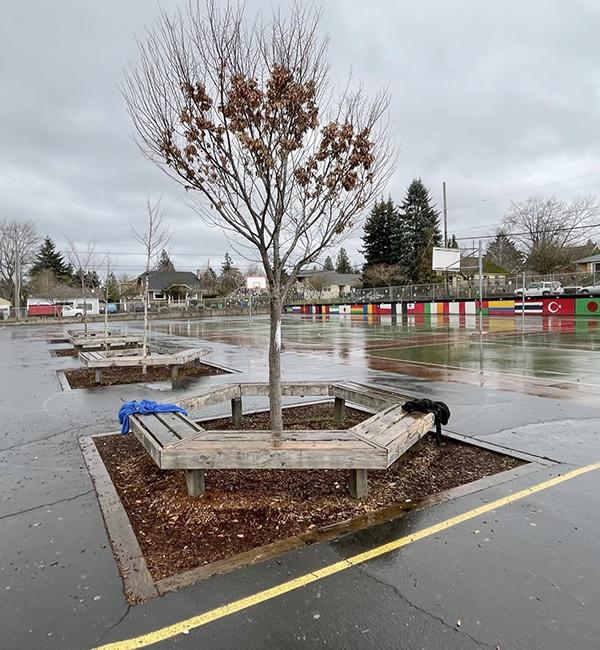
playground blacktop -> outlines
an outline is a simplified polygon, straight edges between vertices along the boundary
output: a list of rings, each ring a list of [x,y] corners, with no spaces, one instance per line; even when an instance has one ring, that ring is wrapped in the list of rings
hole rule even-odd
[[[399,519],[206,580],[139,605],[128,606],[94,490],[78,444],[78,437],[117,429],[116,415],[122,401],[145,398],[176,402],[180,392],[165,384],[116,386],[90,390],[63,390],[56,371],[78,365],[78,360],[50,355],[64,331],[60,324],[0,328],[0,649],[159,648],[415,648],[588,649],[600,647],[598,539],[600,535],[600,331],[596,318],[488,317],[479,332],[476,317],[288,317],[283,322],[283,372],[286,380],[341,379],[390,386],[413,395],[446,401],[453,413],[447,430],[540,459],[533,471],[404,515]],[[243,373],[198,379],[192,388],[202,389],[228,381],[265,380],[268,321],[263,317],[151,322],[152,336],[164,344],[210,348],[208,359]],[[140,323],[128,323],[123,328],[138,333]]]

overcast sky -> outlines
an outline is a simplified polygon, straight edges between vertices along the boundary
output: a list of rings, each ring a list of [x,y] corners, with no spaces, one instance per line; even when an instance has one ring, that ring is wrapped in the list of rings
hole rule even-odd
[[[342,82],[350,70],[371,92],[387,86],[391,95],[391,123],[399,148],[397,169],[388,191],[399,203],[412,177],[421,177],[440,207],[442,180],[448,184],[449,232],[468,237],[489,233],[501,219],[511,200],[536,193],[568,198],[577,193],[596,193],[600,187],[600,49],[598,45],[600,4],[597,0],[435,1],[328,0],[323,3],[323,31],[330,34],[330,58],[333,80]],[[99,251],[110,251],[120,272],[139,273],[143,261],[130,235],[131,224],[143,227],[145,199],[161,197],[165,218],[175,232],[169,250],[178,270],[194,270],[208,262],[217,268],[230,245],[219,231],[207,227],[182,202],[182,190],[142,157],[133,141],[131,124],[118,89],[124,64],[137,58],[135,38],[156,21],[159,5],[151,0],[56,0],[37,2],[3,2],[0,26],[0,219],[33,219],[41,235],[51,235],[63,249],[66,235],[80,244],[93,238]],[[347,243],[353,263],[361,263],[358,235]],[[277,3],[249,1],[250,15],[261,5],[268,11]],[[161,6],[168,10],[178,3],[162,0]]]

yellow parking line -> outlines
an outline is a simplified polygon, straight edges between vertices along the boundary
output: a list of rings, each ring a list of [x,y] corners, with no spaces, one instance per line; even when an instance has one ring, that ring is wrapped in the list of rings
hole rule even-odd
[[[94,650],[131,650],[155,644],[261,603],[283,595],[317,581],[431,536],[452,527],[501,507],[508,505],[541,491],[560,484],[581,475],[600,468],[600,463],[595,463],[571,471],[488,503],[451,518],[390,542],[280,584],[176,623],[136,637],[103,645]]]

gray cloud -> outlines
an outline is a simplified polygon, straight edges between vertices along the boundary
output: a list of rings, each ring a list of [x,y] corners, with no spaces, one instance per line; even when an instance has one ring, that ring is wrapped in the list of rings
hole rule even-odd
[[[575,192],[595,192],[600,185],[600,156],[596,145],[600,116],[600,53],[596,44],[600,5],[594,2],[478,2],[360,2],[329,0],[323,5],[323,29],[331,35],[330,53],[332,81],[342,85],[349,71],[372,93],[387,85],[392,98],[390,115],[399,149],[398,168],[388,190],[399,201],[412,177],[421,176],[440,204],[442,180],[448,181],[450,231],[459,234],[483,233],[481,226],[499,222],[511,198],[482,202],[487,198],[574,177],[588,176],[540,190],[566,197]],[[154,23],[160,7],[146,0],[110,1],[100,4],[75,0],[56,0],[51,3],[5,3],[0,30],[0,218],[32,218],[42,234],[49,234],[63,246],[63,232],[80,244],[94,238],[100,251],[111,250],[121,270],[133,273],[141,262],[130,236],[130,224],[143,225],[145,199],[163,197],[164,215],[174,232],[170,249],[178,267],[193,269],[208,261],[217,266],[230,245],[221,231],[208,228],[184,203],[183,191],[142,157],[131,137],[133,131],[118,89],[124,65],[137,57],[135,36]],[[360,261],[358,235],[347,243],[354,261]],[[271,2],[252,1],[249,8],[270,10]],[[161,6],[170,11],[177,3],[164,1]]]

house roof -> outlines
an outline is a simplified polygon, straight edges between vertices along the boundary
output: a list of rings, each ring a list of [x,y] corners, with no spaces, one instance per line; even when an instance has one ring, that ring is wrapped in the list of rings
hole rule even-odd
[[[356,273],[344,274],[333,271],[326,271],[315,269],[297,273],[297,279],[305,279],[310,281],[310,278],[316,276],[325,277],[330,286],[358,286],[362,284],[361,275]]]
[[[474,274],[478,272],[478,267],[479,261],[477,256],[471,255],[460,258],[460,267],[461,271],[466,271]],[[483,273],[492,274],[504,275],[508,273],[505,269],[491,261],[490,259],[484,256],[482,265],[483,267]]]
[[[596,254],[590,256],[575,260],[574,259],[574,263],[579,264],[592,263],[596,262],[600,262],[600,254]]]
[[[156,271],[148,273],[148,283],[150,291],[164,291],[174,286],[186,286],[192,289],[199,288],[201,284],[196,275],[191,272],[165,271]],[[141,274],[137,280],[143,281],[145,274]]]

